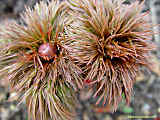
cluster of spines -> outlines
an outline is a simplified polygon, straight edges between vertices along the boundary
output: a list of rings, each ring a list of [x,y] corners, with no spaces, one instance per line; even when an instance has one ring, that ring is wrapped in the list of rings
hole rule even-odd
[[[33,9],[27,8],[25,12],[20,16],[23,20],[22,26],[16,23],[10,24],[0,31],[0,39],[4,40],[5,42],[1,49],[0,58],[0,76],[2,77],[7,76],[10,82],[11,87],[21,95],[22,95],[21,99],[26,101],[28,108],[29,115],[35,120],[37,119],[46,120],[51,118],[57,120],[74,119],[74,108],[77,102],[75,95],[77,90],[83,88],[84,84],[95,91],[93,96],[98,97],[97,104],[103,101],[103,105],[112,104],[114,109],[116,109],[124,94],[125,97],[128,104],[129,103],[137,71],[139,71],[139,67],[143,65],[146,66],[149,64],[148,59],[148,52],[152,49],[152,45],[149,43],[153,33],[150,24],[145,18],[147,14],[141,13],[143,3],[139,4],[138,0],[130,5],[124,5],[122,0],[70,0],[61,3],[56,0],[49,2],[42,2],[36,5]]]

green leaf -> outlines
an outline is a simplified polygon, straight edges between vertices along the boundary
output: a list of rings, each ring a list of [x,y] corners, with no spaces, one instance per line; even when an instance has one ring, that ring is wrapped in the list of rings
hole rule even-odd
[[[129,107],[130,106],[125,106],[122,111],[125,113],[133,113],[133,108]]]

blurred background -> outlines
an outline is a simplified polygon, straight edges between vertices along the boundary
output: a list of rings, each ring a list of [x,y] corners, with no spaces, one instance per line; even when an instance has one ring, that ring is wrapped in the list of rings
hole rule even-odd
[[[78,94],[79,100],[79,104],[77,107],[77,111],[78,115],[76,120],[143,120],[145,117],[145,120],[160,120],[160,34],[157,34],[153,36],[153,40],[157,46],[157,50],[153,51],[152,55],[152,59],[149,61],[153,62],[153,66],[151,70],[149,70],[145,68],[141,68],[142,72],[137,76],[137,81],[134,86],[134,90],[130,105],[126,106],[124,101],[122,101],[119,105],[117,112],[113,113],[109,111],[107,107],[105,108],[100,109],[95,107],[94,105],[94,101],[91,99],[89,99],[89,95],[84,94],[83,90],[82,92]],[[27,120],[27,113],[25,105],[22,104],[18,106],[16,101],[12,102],[8,102],[8,97],[9,98],[17,93],[10,93],[8,87],[5,86],[9,83],[6,81],[1,81],[0,84],[0,120]],[[0,27],[4,22],[8,21],[17,20],[17,23],[20,19],[20,13],[26,8],[23,6],[28,6],[33,7],[36,3],[40,1],[41,0],[0,0]],[[142,12],[150,11],[150,19],[153,24],[153,25],[158,24],[160,24],[160,0],[145,0],[145,4]],[[158,26],[157,26],[153,28],[154,32],[158,33],[160,27]],[[134,0],[126,0],[125,4],[131,4],[129,3],[136,1]],[[133,116],[137,116],[137,118],[130,118]],[[143,0],[139,1],[142,2]],[[46,1],[48,0],[43,0]]]

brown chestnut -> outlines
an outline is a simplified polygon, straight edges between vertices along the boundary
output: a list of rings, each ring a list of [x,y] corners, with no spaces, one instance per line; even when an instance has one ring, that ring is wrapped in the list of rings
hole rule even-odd
[[[54,58],[56,55],[57,50],[56,49],[56,45],[54,45],[50,43],[45,43],[41,45],[40,46],[38,50],[39,56],[43,58],[43,59],[48,61]]]

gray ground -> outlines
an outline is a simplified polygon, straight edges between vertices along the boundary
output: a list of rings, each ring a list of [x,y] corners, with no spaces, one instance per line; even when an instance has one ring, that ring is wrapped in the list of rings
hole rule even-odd
[[[125,106],[123,102],[119,105],[118,111],[114,113],[106,112],[97,113],[95,110],[93,103],[95,102],[91,99],[84,98],[83,92],[78,95],[78,96],[80,100],[80,104],[77,108],[78,115],[76,120],[129,120],[128,115],[143,116],[154,116],[152,115],[160,116],[160,64],[159,59],[160,61],[160,56],[159,47],[158,48],[157,50],[153,52],[153,58],[150,60],[154,62],[153,69],[150,71],[144,68],[142,68],[142,73],[137,77],[137,81],[134,87],[134,91],[132,99],[130,106]],[[0,120],[27,120],[27,114],[26,110],[25,105],[21,105],[17,107],[16,106],[17,102],[9,102],[7,101],[9,96],[15,94],[10,94],[8,88],[4,87],[7,83],[5,82],[1,82],[0,89]],[[0,22],[2,23],[3,21],[15,19],[18,21],[19,19],[19,13],[24,10],[24,5],[31,6],[32,6],[37,2],[40,0],[0,0]],[[146,0],[144,10],[145,11],[151,10],[151,17],[153,24],[160,24],[160,0]],[[160,43],[160,38],[158,34],[154,36],[153,41],[159,46]],[[148,118],[144,120],[160,120],[160,118],[158,119]],[[156,32],[160,30],[156,26],[153,30]],[[136,120],[142,120],[141,118],[137,119],[133,118]],[[127,0],[130,1],[135,1],[133,0]]]

